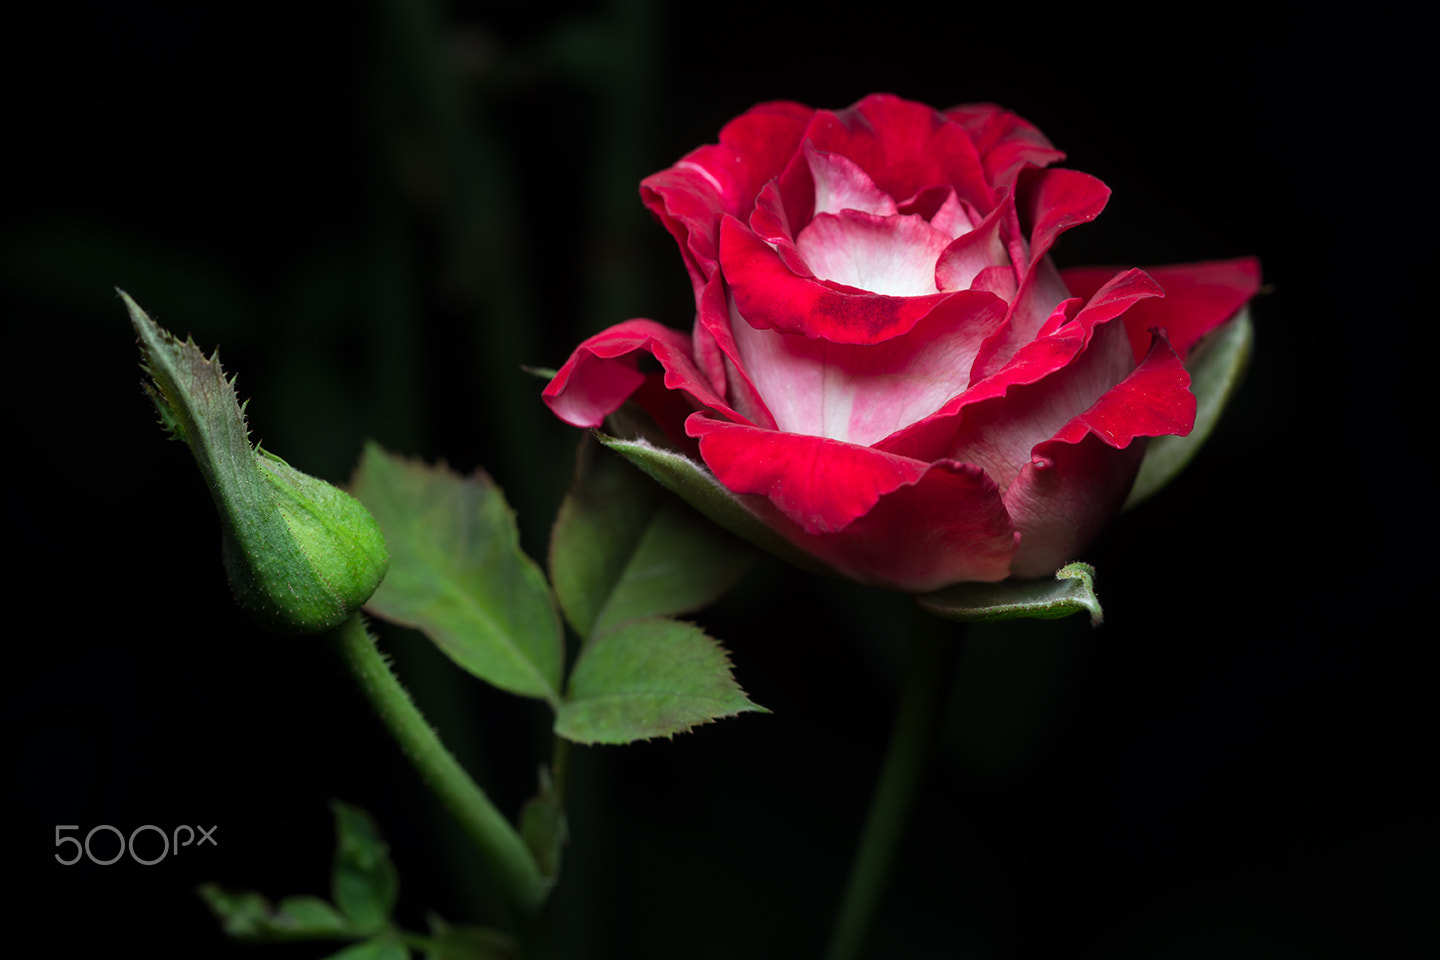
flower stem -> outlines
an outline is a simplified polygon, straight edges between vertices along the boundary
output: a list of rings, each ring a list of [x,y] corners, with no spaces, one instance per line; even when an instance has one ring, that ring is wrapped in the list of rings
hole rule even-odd
[[[960,637],[947,633],[939,620],[920,613],[917,609],[911,636],[907,673],[896,719],[840,909],[836,915],[826,960],[858,960],[862,955],[888,882],[911,808],[942,717],[960,647]]]
[[[535,936],[538,916],[549,887],[519,833],[499,811],[440,741],[377,648],[359,615],[355,614],[331,634],[341,654],[385,724],[428,785],[434,790],[478,847],[514,913],[522,942]]]

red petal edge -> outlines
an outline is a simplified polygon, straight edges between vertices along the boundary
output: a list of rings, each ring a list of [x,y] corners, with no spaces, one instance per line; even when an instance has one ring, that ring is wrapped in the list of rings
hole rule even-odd
[[[1142,364],[1083,413],[1071,419],[1053,438],[1035,446],[1030,460],[1005,492],[1004,503],[1022,534],[1020,548],[1014,560],[1014,573],[1022,577],[1047,576],[1075,557],[1117,515],[1132,485],[1144,454],[1144,444],[1132,442],[1139,438],[1166,435],[1187,435],[1193,427],[1197,402],[1189,389],[1190,378],[1176,353],[1157,332]]]
[[[978,467],[949,460],[925,463],[826,438],[784,433],[720,421],[697,412],[686,421],[686,433],[700,439],[701,455],[723,485],[737,493],[764,499],[756,505],[771,524],[793,542],[848,578],[889,589],[919,593],[962,581],[998,581],[1008,576],[1019,537],[1003,506],[997,485]]]
[[[542,393],[543,400],[560,419],[576,427],[597,427],[646,382],[646,375],[638,369],[640,354],[650,353],[664,370],[664,388],[685,393],[697,404],[742,422],[746,419],[734,411],[714,389],[691,357],[691,336],[647,319],[634,319],[605,330],[583,342]],[[673,431],[679,424],[659,424]]]
[[[1164,299],[1135,305],[1125,316],[1125,323],[1137,361],[1149,347],[1149,330],[1157,327],[1164,330],[1171,344],[1182,357],[1186,357],[1199,339],[1228,320],[1259,291],[1261,280],[1260,262],[1254,256],[1234,259],[1145,268],[1146,272],[1164,288]],[[1115,274],[1115,269],[1104,267],[1080,267],[1060,271],[1067,285],[1075,295],[1087,296]]]

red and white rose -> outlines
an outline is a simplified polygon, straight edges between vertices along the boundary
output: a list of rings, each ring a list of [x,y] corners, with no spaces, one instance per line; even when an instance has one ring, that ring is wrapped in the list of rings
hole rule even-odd
[[[1259,287],[1259,265],[1253,258],[1142,270],[1057,269],[1047,254],[1059,234],[1100,214],[1110,191],[1094,176],[1050,165],[1064,158],[1032,124],[991,104],[939,110],[887,95],[872,95],[844,111],[824,111],[786,102],[761,104],[726,125],[717,144],[702,147],[641,183],[642,200],[676,238],[694,286],[698,315],[689,334],[640,318],[621,323],[583,342],[543,393],[547,404],[567,423],[592,428],[632,397],[682,451],[689,451],[752,514],[820,563],[863,583],[919,593],[959,582],[1048,575],[1075,556],[1118,512],[1137,475],[1148,437],[1188,434],[1196,414],[1184,358],[1200,338],[1232,318]],[[661,369],[646,373],[639,361],[649,354]]]

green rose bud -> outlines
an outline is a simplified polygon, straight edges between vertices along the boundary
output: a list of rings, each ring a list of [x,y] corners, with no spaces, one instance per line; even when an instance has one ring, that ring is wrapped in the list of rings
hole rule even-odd
[[[121,290],[137,335],[150,382],[144,384],[167,431],[188,444],[215,500],[223,525],[222,555],[238,603],[266,627],[284,633],[317,633],[336,627],[368,600],[386,574],[389,558],[378,523],[358,501],[333,486],[296,470],[271,453],[253,447],[232,380],[225,377],[216,354],[207,360],[191,340],[182,342],[156,324]]]

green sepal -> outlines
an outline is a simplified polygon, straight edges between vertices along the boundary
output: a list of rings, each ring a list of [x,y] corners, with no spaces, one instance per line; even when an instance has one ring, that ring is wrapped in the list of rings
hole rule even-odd
[[[316,633],[332,629],[361,607],[384,577],[389,558],[379,526],[362,505],[337,488],[294,469],[274,455],[252,447],[233,379],[225,376],[216,353],[207,359],[190,339],[182,342],[156,324],[121,290],[139,341],[149,381],[144,385],[167,432],[188,445],[211,492],[222,521],[222,555],[238,603],[266,627],[284,633]]]
[[[556,716],[555,733],[573,742],[617,744],[673,735],[720,718],[751,711],[769,712],[749,700],[734,679],[727,653],[719,643],[691,624],[665,619],[628,621],[594,638],[579,656],[569,680],[569,698]]]
[[[696,513],[587,435],[578,447],[575,484],[562,504],[553,527],[549,556],[550,578],[567,620],[583,640],[627,620],[673,615],[698,610],[719,598],[747,572],[756,557],[749,546]]]
[[[335,800],[331,805],[335,816],[337,841],[332,876],[332,893],[335,902],[353,929],[363,934],[375,933],[388,927],[398,894],[398,876],[388,853],[388,848],[372,818],[362,809]]]
[[[272,906],[266,898],[253,891],[229,891],[212,882],[200,886],[197,892],[220,921],[225,934],[238,939],[262,941],[293,941],[319,939],[340,939],[360,933],[331,904],[317,897],[307,896],[289,897]]]
[[[1103,620],[1103,612],[1094,589],[1095,570],[1088,563],[1072,562],[1058,571],[1053,579],[1007,580],[996,583],[962,583],[915,597],[921,607],[936,616],[956,621],[977,623],[1021,619],[1058,619],[1084,611],[1089,611],[1092,625],[1097,627]]]
[[[1193,348],[1185,363],[1197,403],[1197,410],[1193,428],[1187,437],[1161,436],[1149,440],[1139,473],[1123,508],[1129,510],[1158,492],[1183,470],[1207,440],[1241,380],[1252,352],[1253,328],[1247,306],[1226,324],[1212,332]]]
[[[372,442],[367,444],[351,488],[357,497],[375,514],[391,548],[391,572],[365,608],[376,616],[421,631],[461,668],[495,686],[515,694],[543,699],[558,708],[563,664],[563,630],[553,596],[539,567],[520,550],[515,519],[497,485],[483,471],[464,479],[441,464],[433,467],[389,454]]]
[[[675,450],[663,448],[641,437],[621,439],[596,430],[595,435],[602,444],[618,453],[721,527],[779,558],[809,572],[834,574],[819,561],[786,539],[757,514],[746,502],[722,485],[706,467]]]
[[[429,918],[432,949],[425,954],[425,960],[520,960],[519,948],[513,937],[501,931],[486,927],[464,926],[452,926],[433,914]]]

